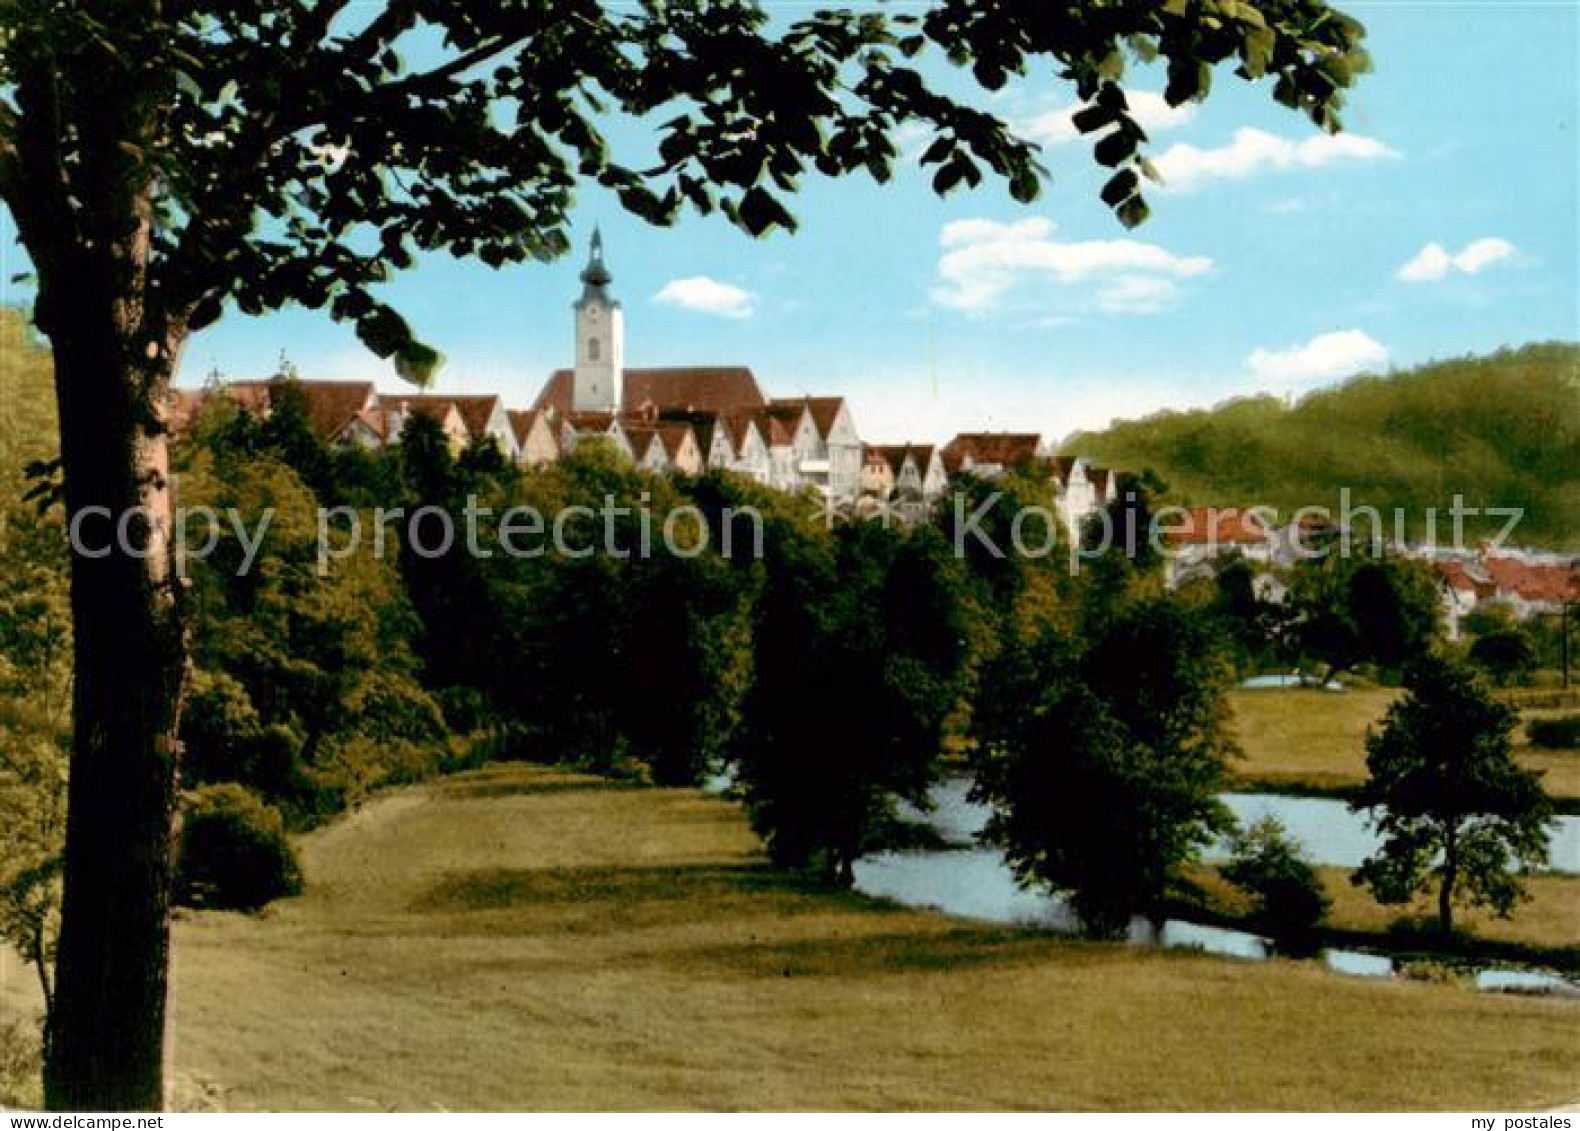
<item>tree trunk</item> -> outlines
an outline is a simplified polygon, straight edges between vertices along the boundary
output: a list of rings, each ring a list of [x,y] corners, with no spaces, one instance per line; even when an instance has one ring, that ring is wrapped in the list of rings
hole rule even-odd
[[[44,324],[54,343],[67,515],[84,519],[72,551],[71,603],[74,626],[74,733],[69,785],[62,917],[45,1076],[45,1101],[52,1110],[137,1110],[163,1107],[169,893],[180,699],[185,653],[176,580],[169,555],[171,513],[166,444],[159,412],[174,362],[170,340],[139,344],[135,324],[104,314],[115,302],[94,308],[91,284],[76,296],[86,313]],[[115,529],[129,513],[123,542]]]

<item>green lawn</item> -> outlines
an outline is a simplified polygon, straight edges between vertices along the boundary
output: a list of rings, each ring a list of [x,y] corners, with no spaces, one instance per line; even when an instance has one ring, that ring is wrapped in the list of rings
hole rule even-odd
[[[1299,793],[1340,794],[1361,784],[1366,777],[1364,741],[1368,728],[1379,722],[1399,691],[1379,688],[1353,688],[1340,692],[1300,688],[1236,689],[1229,696],[1237,738],[1246,756],[1233,767],[1238,786]],[[1516,759],[1523,765],[1544,772],[1544,784],[1564,812],[1580,812],[1580,750],[1541,750],[1524,744],[1523,726],[1516,731]],[[1542,713],[1531,710],[1524,718]]]
[[[735,805],[691,790],[636,790],[528,766],[500,766],[386,796],[302,842],[308,892],[260,916],[185,915],[175,930],[173,1062],[180,1100],[188,1106],[312,1109],[635,1108],[1520,1109],[1570,1102],[1580,1094],[1576,1003],[1474,993],[1451,987],[1339,978],[1308,962],[1260,964],[1075,942],[896,909],[858,897],[808,889],[766,866]],[[26,992],[13,966],[9,1001]]]

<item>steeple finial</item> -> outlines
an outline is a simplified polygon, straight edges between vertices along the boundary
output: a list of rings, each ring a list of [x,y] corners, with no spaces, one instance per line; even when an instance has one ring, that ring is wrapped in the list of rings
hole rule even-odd
[[[590,288],[600,289],[608,285],[613,279],[605,264],[603,257],[603,243],[600,229],[595,226],[591,241],[589,259],[587,264],[580,276],[581,281]]]

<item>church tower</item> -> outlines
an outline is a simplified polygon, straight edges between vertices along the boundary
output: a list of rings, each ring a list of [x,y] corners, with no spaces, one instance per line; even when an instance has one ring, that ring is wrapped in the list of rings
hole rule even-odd
[[[577,412],[620,412],[622,405],[623,383],[623,315],[619,301],[612,300],[607,289],[612,277],[604,263],[601,233],[596,228],[592,238],[589,260],[580,277],[585,289],[574,304],[576,340],[572,408]]]

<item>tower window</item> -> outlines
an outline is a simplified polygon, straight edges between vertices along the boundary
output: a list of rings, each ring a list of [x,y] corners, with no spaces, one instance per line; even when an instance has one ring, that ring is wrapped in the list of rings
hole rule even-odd
[[[600,360],[601,347],[599,338],[593,337],[588,339],[588,354],[589,360],[594,361]]]

